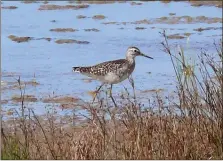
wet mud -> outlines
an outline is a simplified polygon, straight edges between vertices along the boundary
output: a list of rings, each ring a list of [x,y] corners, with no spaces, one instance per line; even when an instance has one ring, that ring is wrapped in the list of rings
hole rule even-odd
[[[75,10],[88,8],[90,6],[85,4],[77,5],[59,5],[47,4],[45,5],[41,5],[39,8],[39,10],[64,10],[71,9]]]
[[[60,44],[73,44],[71,43],[80,44],[87,44],[91,43],[87,41],[83,41],[71,39],[59,39],[55,41],[55,43]]]
[[[79,31],[77,29],[69,28],[57,28],[53,29],[50,29],[50,31],[57,32],[72,32]]]

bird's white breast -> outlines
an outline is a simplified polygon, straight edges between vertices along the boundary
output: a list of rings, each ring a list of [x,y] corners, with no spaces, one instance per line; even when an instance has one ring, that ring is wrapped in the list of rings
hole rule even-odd
[[[110,72],[106,74],[104,78],[104,82],[111,84],[115,84],[120,82],[127,78],[128,76],[127,75],[123,77],[124,76],[120,77],[121,76],[116,73]]]
[[[120,66],[117,67],[119,68],[114,68],[104,75],[96,74],[98,75],[92,74],[84,74],[89,76],[104,83],[112,84],[116,84],[121,82],[129,77],[133,71],[135,67],[135,63],[134,62],[129,64],[128,63],[124,63]]]
[[[111,84],[116,84],[123,81],[124,80],[128,78],[131,73],[128,71],[128,67],[125,67],[115,72],[110,72],[105,75],[103,79],[104,79],[103,82]]]

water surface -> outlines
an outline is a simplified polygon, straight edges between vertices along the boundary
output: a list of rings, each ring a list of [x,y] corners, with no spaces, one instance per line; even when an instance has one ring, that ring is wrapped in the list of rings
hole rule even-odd
[[[163,52],[160,43],[164,40],[159,33],[163,28],[167,28],[167,34],[183,33],[188,32],[193,33],[189,39],[175,40],[170,40],[170,43],[183,45],[189,56],[193,57],[198,54],[201,48],[205,48],[214,53],[214,49],[211,46],[214,40],[218,40],[221,36],[211,36],[216,35],[221,35],[221,30],[208,30],[200,33],[192,30],[201,27],[222,27],[222,23],[217,23],[209,24],[205,23],[185,24],[176,24],[172,25],[164,24],[149,24],[105,25],[101,23],[114,21],[119,22],[132,22],[145,19],[153,19],[165,16],[168,17],[170,13],[176,13],[176,16],[189,16],[194,17],[198,16],[215,17],[221,17],[222,13],[222,8],[210,7],[192,7],[189,3],[183,2],[173,2],[166,4],[159,2],[142,2],[142,5],[131,5],[130,2],[123,3],[103,4],[90,4],[89,8],[77,10],[50,10],[42,11],[38,10],[39,6],[44,2],[25,4],[18,1],[4,1],[2,5],[5,6],[13,5],[19,7],[14,10],[2,9],[2,63],[2,72],[15,72],[19,74],[22,80],[32,80],[35,74],[35,80],[41,84],[36,87],[31,87],[26,89],[26,93],[35,95],[39,99],[44,98],[50,95],[69,95],[87,100],[92,98],[86,93],[90,90],[95,90],[100,84],[100,82],[94,81],[87,83],[82,80],[87,77],[81,75],[72,73],[72,66],[84,66],[93,65],[101,62],[115,59],[124,58],[126,50],[129,46],[136,46],[143,52],[154,58],[154,60],[146,59],[142,57],[136,58],[136,67],[133,75],[135,82],[136,90],[139,96],[148,97],[148,96],[140,94],[140,91],[148,89],[164,89],[167,93],[174,90],[174,73],[171,62],[168,55]],[[36,38],[49,37],[53,39],[49,42],[44,40],[35,40],[23,43],[18,43],[11,41],[8,37],[9,35],[24,36],[28,36]],[[57,39],[72,39],[88,41],[91,44],[57,44],[53,41]],[[74,32],[59,33],[48,31],[53,28],[74,28],[80,31]],[[101,13],[107,17],[103,20],[95,20],[91,18],[81,19],[76,18],[77,15],[83,15],[90,17]],[[2,99],[10,99],[14,94],[19,94],[19,90],[7,90],[2,92]],[[34,103],[28,103],[38,112],[44,112],[46,104],[39,102]],[[120,84],[114,86],[114,93],[119,93],[123,90],[123,86],[130,88],[128,79]],[[10,77],[2,75],[2,80],[6,82],[14,81],[19,76]],[[65,1],[53,1],[48,4],[68,5],[69,3]],[[6,108],[20,106],[9,101],[9,103],[3,106]],[[88,28],[97,28],[101,32],[84,32]],[[146,30],[135,30],[135,27],[146,27]],[[50,22],[55,19],[57,22]]]

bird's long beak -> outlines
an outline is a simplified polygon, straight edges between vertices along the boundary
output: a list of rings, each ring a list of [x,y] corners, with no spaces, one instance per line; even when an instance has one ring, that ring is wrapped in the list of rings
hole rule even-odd
[[[153,59],[153,58],[142,53],[141,53],[138,55],[148,58]]]

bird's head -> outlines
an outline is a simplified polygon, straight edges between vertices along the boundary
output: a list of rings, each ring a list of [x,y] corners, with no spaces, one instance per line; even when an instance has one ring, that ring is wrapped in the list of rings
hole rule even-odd
[[[142,56],[148,58],[153,59],[153,58],[144,54],[136,47],[129,47],[127,50],[126,56],[127,60],[134,60],[136,56]]]

